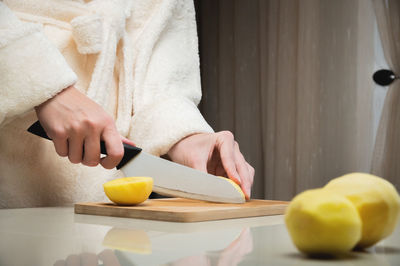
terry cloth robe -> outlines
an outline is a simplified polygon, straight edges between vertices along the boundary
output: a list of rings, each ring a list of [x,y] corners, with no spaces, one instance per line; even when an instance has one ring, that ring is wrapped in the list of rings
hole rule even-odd
[[[197,109],[201,96],[197,35],[193,3],[189,0],[105,0],[83,1],[59,0],[4,0],[0,6],[0,207],[5,208],[62,205],[80,201],[106,201],[102,186],[106,181],[122,176],[121,171],[71,164],[68,159],[57,156],[52,142],[29,134],[26,130],[37,118],[33,108],[49,99],[68,86],[72,85],[98,103],[115,119],[119,132],[130,139],[145,151],[158,156],[166,153],[177,141],[193,133],[213,132]]]

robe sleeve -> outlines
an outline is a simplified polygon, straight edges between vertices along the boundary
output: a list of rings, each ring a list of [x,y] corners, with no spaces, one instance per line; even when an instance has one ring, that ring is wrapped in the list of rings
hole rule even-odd
[[[213,132],[213,130],[204,119],[197,107],[201,98],[201,89],[197,32],[193,2],[189,0],[168,0],[162,2],[161,7],[152,7],[153,13],[149,15],[150,19],[147,20],[134,41],[137,54],[135,65],[135,85],[133,98],[134,110],[129,137],[140,147],[156,155],[164,155],[177,142],[186,136],[196,133]],[[132,16],[143,20],[143,12]],[[131,23],[137,27],[138,23]]]
[[[21,115],[49,99],[65,88],[74,84],[77,78],[76,75],[68,65],[61,53],[45,36],[40,25],[32,23],[27,23],[20,21],[4,3],[0,2],[0,113],[0,127],[7,121],[11,120],[15,117]]]

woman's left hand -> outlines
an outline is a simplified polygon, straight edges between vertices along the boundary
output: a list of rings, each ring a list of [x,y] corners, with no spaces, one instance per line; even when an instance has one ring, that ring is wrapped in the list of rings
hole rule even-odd
[[[215,133],[200,133],[188,136],[177,143],[169,150],[168,155],[172,161],[191,167],[195,169],[215,175],[228,177],[239,185],[242,189],[245,195],[246,199],[250,199],[251,189],[253,182],[255,170],[249,163],[247,163],[239,149],[239,144],[235,141],[232,133],[228,131],[223,131]]]

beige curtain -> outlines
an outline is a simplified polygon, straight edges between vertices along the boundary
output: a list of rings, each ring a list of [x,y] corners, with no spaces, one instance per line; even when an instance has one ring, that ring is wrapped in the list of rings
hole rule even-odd
[[[378,131],[375,149],[373,159],[372,172],[378,175],[386,178],[396,185],[399,190],[400,186],[400,81],[396,81],[390,85],[385,101],[383,112]],[[398,75],[400,74],[400,1],[396,0],[373,0],[375,12],[383,47],[385,58],[390,68]]]
[[[373,146],[373,83],[371,78],[374,65],[374,16],[371,2],[362,0],[300,0],[235,0],[199,0],[197,4],[199,24],[203,94],[201,109],[206,118],[216,130],[229,130],[233,131],[246,158],[256,168],[256,176],[252,194],[257,198],[279,199],[288,200],[302,190],[322,186],[332,178],[353,171],[370,171]]]

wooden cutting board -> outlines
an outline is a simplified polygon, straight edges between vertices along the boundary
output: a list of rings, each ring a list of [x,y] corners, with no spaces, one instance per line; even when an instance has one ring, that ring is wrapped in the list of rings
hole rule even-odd
[[[75,213],[80,214],[84,214],[108,216],[133,218],[177,222],[195,222],[228,219],[283,214],[289,202],[266,200],[250,200],[243,204],[236,204],[216,203],[179,198],[165,198],[161,199],[150,199],[139,205],[133,206],[118,206],[112,203],[79,203],[75,204]]]

